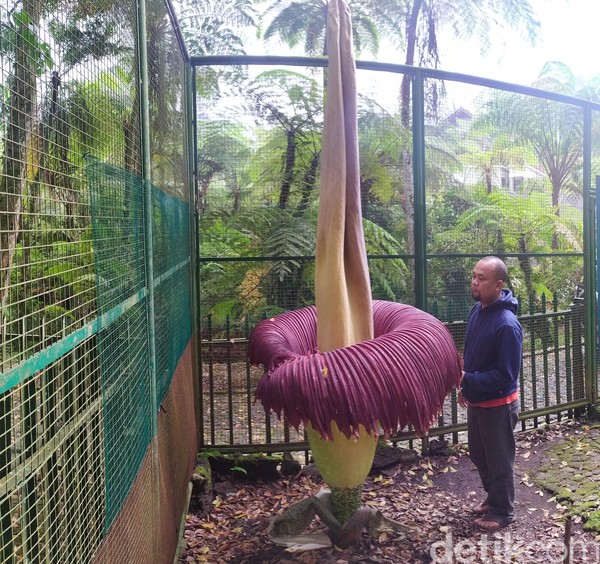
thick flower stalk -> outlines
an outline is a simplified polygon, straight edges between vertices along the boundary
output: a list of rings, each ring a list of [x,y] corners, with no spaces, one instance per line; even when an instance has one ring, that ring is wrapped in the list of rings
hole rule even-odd
[[[371,469],[379,433],[389,436],[410,423],[423,434],[441,409],[445,397],[459,381],[461,374],[459,358],[452,337],[440,321],[412,306],[372,300],[361,214],[356,88],[350,13],[345,0],[330,0],[328,7],[327,40],[329,62],[320,179],[320,195],[316,255],[315,306],[285,313],[257,325],[250,336],[249,357],[252,364],[264,364],[265,372],[257,387],[256,394],[266,410],[285,415],[292,426],[306,428],[312,453],[323,479],[331,489],[330,503],[335,530],[345,524],[360,506],[363,483]],[[313,500],[306,507],[321,507],[323,503]],[[278,524],[289,533],[290,526],[288,521]]]

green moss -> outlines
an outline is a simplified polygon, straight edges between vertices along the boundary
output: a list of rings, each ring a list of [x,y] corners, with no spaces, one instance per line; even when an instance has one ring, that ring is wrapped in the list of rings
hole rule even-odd
[[[579,515],[583,515],[590,514],[590,510],[595,510],[598,508],[599,502],[598,500],[594,501],[589,501],[581,503],[574,505],[569,509],[568,514],[572,516]]]
[[[588,417],[589,417],[591,421],[600,421],[600,405],[596,404],[588,408]]]
[[[532,476],[533,481],[538,485],[555,494],[557,500],[568,507],[567,514],[572,517],[581,516],[585,521],[585,529],[590,530],[600,531],[600,483],[596,482],[598,464],[600,460],[600,433],[597,429],[585,428],[585,433],[571,436],[560,441],[546,452],[544,461]]]
[[[584,529],[589,530],[600,531],[600,511],[594,511],[589,514],[585,523],[584,524]]]
[[[572,501],[573,499],[573,493],[569,488],[565,487],[561,489],[556,493],[556,499],[559,501]]]
[[[209,479],[211,475],[210,469],[210,465],[197,465],[194,470],[194,474],[195,473],[202,477],[206,479]]]

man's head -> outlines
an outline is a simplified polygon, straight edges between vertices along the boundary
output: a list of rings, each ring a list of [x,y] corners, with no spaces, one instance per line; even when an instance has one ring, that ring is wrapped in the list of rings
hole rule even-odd
[[[471,283],[471,289],[473,298],[481,303],[483,308],[499,299],[508,274],[506,265],[502,260],[494,256],[487,256],[480,260],[474,268]]]

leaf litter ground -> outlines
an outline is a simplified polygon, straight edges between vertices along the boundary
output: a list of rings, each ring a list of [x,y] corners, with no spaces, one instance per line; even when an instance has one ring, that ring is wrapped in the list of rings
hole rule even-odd
[[[204,515],[187,515],[184,543],[178,562],[260,564],[340,564],[353,562],[370,563],[473,562],[564,562],[566,518],[570,515],[571,563],[600,562],[600,537],[597,532],[584,530],[584,518],[566,501],[558,501],[555,495],[537,484],[536,476],[541,465],[547,473],[548,460],[545,454],[562,441],[585,436],[592,428],[583,421],[566,420],[517,434],[516,495],[516,523],[494,533],[481,532],[474,526],[472,508],[484,497],[477,473],[469,459],[465,448],[459,445],[449,455],[420,457],[416,462],[396,465],[369,477],[364,486],[363,503],[381,510],[387,516],[411,527],[411,534],[383,533],[376,540],[364,533],[358,545],[345,551],[329,548],[299,553],[290,552],[268,539],[267,528],[271,518],[293,504],[314,494],[324,485],[319,478],[303,472],[293,477],[267,483],[222,482],[215,484],[215,496],[210,512]],[[310,529],[321,533],[324,528],[316,518]],[[557,472],[565,465],[558,462]]]

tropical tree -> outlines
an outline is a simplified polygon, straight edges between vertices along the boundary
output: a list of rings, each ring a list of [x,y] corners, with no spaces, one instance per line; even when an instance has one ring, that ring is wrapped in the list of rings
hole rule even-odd
[[[535,20],[533,10],[528,0],[502,0],[501,2],[472,0],[457,2],[453,0],[387,0],[382,3],[377,3],[375,8],[376,18],[389,38],[405,49],[405,64],[437,68],[440,60],[440,49],[438,38],[443,27],[451,27],[458,37],[476,35],[479,39],[482,50],[486,50],[492,42],[492,32],[503,25],[511,29],[525,32],[533,42],[535,38],[540,24]],[[410,252],[414,252],[414,229],[412,193],[413,179],[413,165],[412,148],[408,145],[402,149],[403,171],[403,185],[408,194],[402,199],[407,221]],[[411,130],[411,75],[407,73],[403,77],[400,90],[400,102],[401,122],[404,127]],[[432,111],[436,113],[439,96],[439,81],[428,81],[426,87],[430,89],[429,95]],[[402,29],[404,33],[398,33],[398,29]]]
[[[251,143],[243,126],[224,120],[202,121],[198,128],[198,160],[197,164],[199,191],[196,198],[199,210],[203,213],[206,209],[210,186],[217,181],[221,181],[229,185],[234,200],[232,206],[235,211],[240,211],[239,194],[241,178],[247,179],[249,174],[247,168],[253,153]],[[241,183],[246,184],[247,180]]]
[[[509,132],[513,141],[533,153],[549,180],[551,187],[551,203],[556,215],[560,215],[563,197],[580,196],[582,192],[580,173],[583,161],[583,112],[578,106],[546,99],[499,91],[494,95],[487,106],[484,119],[495,127]],[[580,83],[567,66],[558,62],[549,62],[543,67],[539,76],[532,86],[542,89],[579,97],[585,93],[589,94],[590,90]],[[552,248],[558,249],[558,231],[553,237]]]
[[[192,56],[215,55],[245,55],[246,31],[257,27],[257,13],[253,6],[252,0],[207,0],[200,2],[185,0],[175,0],[174,4],[186,46]],[[201,66],[197,68],[196,92],[200,97],[207,98],[219,96],[221,92],[221,81],[237,83],[246,76],[245,69],[238,67],[226,68],[214,66]]]
[[[458,38],[472,36],[476,36],[483,52],[487,51],[492,43],[493,34],[501,27],[524,33],[532,42],[536,39],[540,24],[535,18],[533,9],[529,0],[503,0],[499,2],[491,0],[470,0],[459,2],[452,0],[387,0],[378,10],[379,19],[387,30],[397,30],[400,23],[398,18],[404,18],[404,34],[388,34],[393,42],[400,42],[400,46],[405,48],[405,64],[437,68],[440,61],[440,47],[438,40],[442,28],[451,27]],[[400,92],[401,98],[402,124],[408,125],[410,121],[410,75],[404,75]]]
[[[436,234],[431,243],[432,252],[449,254],[471,250],[481,253],[499,254],[517,254],[522,276],[512,276],[513,291],[518,294],[526,294],[529,303],[535,302],[540,295],[552,296],[552,289],[564,285],[564,271],[559,278],[557,272],[553,278],[549,278],[548,272],[543,272],[529,255],[546,252],[552,243],[555,233],[561,233],[561,251],[580,253],[583,247],[581,225],[576,210],[562,217],[557,216],[549,195],[543,188],[536,186],[522,195],[513,195],[497,189],[489,195],[484,184],[472,191],[470,205],[456,219],[455,226]]]
[[[277,69],[262,73],[244,88],[250,111],[263,124],[281,133],[284,147],[282,151],[277,151],[281,156],[281,171],[278,206],[282,209],[288,208],[292,187],[298,174],[297,157],[301,146],[306,147],[314,154],[318,152],[318,146],[314,142],[314,133],[320,131],[322,120],[322,94],[317,82],[299,73]]]
[[[302,46],[305,53],[310,56],[319,55],[327,55],[326,34],[328,0],[275,0],[264,13],[264,18],[268,21],[262,37],[267,41],[277,37],[292,48]],[[353,36],[354,48],[357,53],[368,51],[376,55],[379,48],[379,33],[374,21],[370,16],[370,3],[365,0],[354,0],[349,3],[353,17]]]
[[[42,13],[42,0],[25,0],[21,10],[13,12],[11,22],[2,22],[3,29],[1,45],[2,54],[12,62],[12,70],[7,80],[7,98],[8,118],[2,156],[0,180],[0,250],[0,323],[4,316],[7,303],[10,280],[17,242],[22,226],[23,201],[29,176],[32,172],[27,166],[34,154],[35,127],[34,110],[37,98],[37,82],[40,75],[52,65],[49,45],[36,35]]]
[[[244,39],[243,34],[244,29],[256,27],[257,12],[253,6],[251,0],[205,0],[201,2],[191,2],[187,0],[175,0],[174,4],[185,41],[186,46],[190,54],[194,56],[228,54],[244,54]]]

